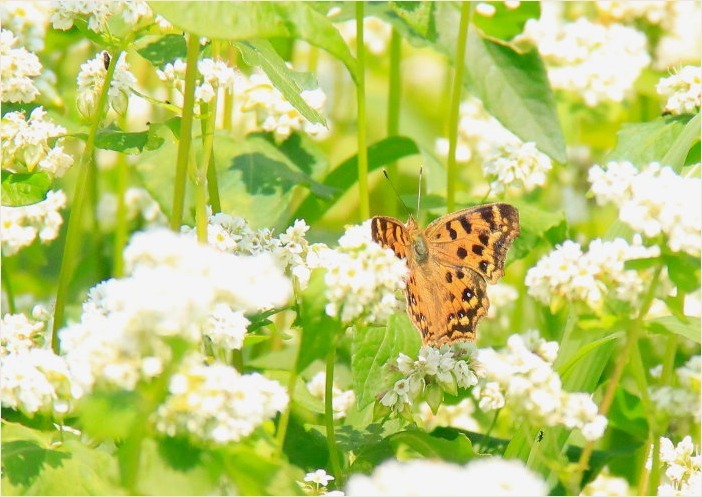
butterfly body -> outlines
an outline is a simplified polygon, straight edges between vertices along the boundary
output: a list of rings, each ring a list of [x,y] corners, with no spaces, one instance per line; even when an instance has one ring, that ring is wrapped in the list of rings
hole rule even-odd
[[[382,246],[392,249],[397,257],[406,259],[409,270],[406,293],[408,315],[421,333],[425,344],[437,346],[463,340],[475,340],[477,322],[487,313],[489,302],[486,292],[487,283],[494,283],[502,276],[507,250],[519,233],[519,217],[517,209],[507,204],[496,203],[466,209],[438,218],[423,231],[411,216],[406,224],[389,217],[374,217],[371,225],[373,239]]]

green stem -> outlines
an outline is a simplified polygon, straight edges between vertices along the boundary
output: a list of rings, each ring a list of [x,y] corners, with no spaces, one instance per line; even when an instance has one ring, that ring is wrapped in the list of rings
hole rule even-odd
[[[199,51],[199,36],[194,34],[188,34],[185,82],[182,115],[178,150],[177,154],[176,171],[174,186],[173,208],[170,221],[171,230],[179,231],[182,223],[185,200],[186,183],[191,142],[192,138],[191,134],[194,111],[194,93],[197,74],[197,62]]]
[[[389,75],[388,96],[387,123],[387,135],[390,137],[398,135],[399,129],[400,101],[401,93],[401,76],[400,72],[401,50],[401,36],[398,30],[393,27],[390,43]],[[388,216],[395,216],[397,211],[397,199],[391,195],[385,195],[385,209]],[[387,172],[390,178],[397,178],[397,161],[387,164]]]
[[[213,140],[210,146],[209,159],[207,169],[207,184],[208,198],[213,214],[221,212],[221,204],[218,185],[217,172],[214,156],[213,145]],[[211,135],[214,139],[214,134],[216,126],[217,100],[219,97],[219,90],[213,106],[212,104],[212,114],[211,119],[202,120],[203,150],[203,156],[205,153],[205,137]],[[213,57],[219,60],[223,42],[215,42],[213,49]],[[225,92],[225,97],[229,92]]]
[[[200,104],[201,122],[203,133],[203,153],[195,172],[195,196],[196,228],[198,240],[202,243],[207,243],[207,227],[208,223],[207,212],[207,178],[211,163],[214,136],[214,132],[216,105],[216,96],[213,105],[204,102]]]
[[[359,209],[360,219],[364,220],[370,217],[370,204],[368,186],[368,165],[366,131],[366,110],[365,87],[365,55],[363,22],[364,18],[364,2],[360,1],[356,3],[357,54],[357,67],[358,71],[357,90],[358,148],[358,173],[359,195]]]
[[[123,276],[124,272],[124,265],[123,250],[126,245],[128,235],[126,199],[125,197],[127,188],[129,171],[127,162],[124,154],[119,154],[117,164],[117,191],[115,192],[117,199],[117,206],[115,222],[115,231],[113,245],[113,266],[112,275],[117,278]],[[122,127],[124,130],[124,122]]]
[[[334,372],[336,349],[336,336],[335,334],[326,359],[325,399],[325,415],[326,435],[330,462],[333,475],[336,478],[337,486],[341,484],[342,475],[338,452],[335,440],[335,431],[333,414],[333,390]]]
[[[125,50],[121,47],[113,56],[109,65],[96,107],[94,116],[89,129],[85,147],[82,154],[82,159],[78,167],[78,175],[76,181],[72,207],[67,224],[67,230],[58,283],[51,340],[51,346],[53,351],[58,354],[60,350],[58,331],[63,326],[65,318],[65,309],[70,284],[73,279],[73,270],[80,257],[80,250],[83,242],[81,234],[81,225],[84,206],[87,199],[88,191],[89,172],[94,159],[95,145],[95,138],[108,105],[108,93],[114,74],[117,61]],[[130,39],[126,39],[125,46],[129,43]]]
[[[501,408],[497,409],[489,426],[486,432],[483,437],[479,447],[481,452],[482,452],[485,445],[488,444],[490,435],[496,425],[497,420],[499,415],[501,411]]]
[[[232,120],[234,108],[234,94],[226,91],[224,95],[223,114],[223,128],[228,131],[232,131]],[[236,52],[234,48],[231,44],[227,45],[226,57],[228,64],[232,67],[236,67]]]
[[[8,308],[9,313],[14,314],[16,311],[16,307],[13,288],[10,275],[6,268],[6,258],[2,255],[2,267],[0,273],[5,291],[7,296]]]
[[[456,193],[457,175],[456,154],[459,117],[461,95],[465,62],[465,55],[468,27],[472,13],[471,2],[465,1],[461,3],[461,13],[456,53],[454,76],[452,87],[451,103],[449,117],[449,147],[447,165],[447,211],[452,212],[456,210],[455,193]]]
[[[615,396],[616,390],[619,385],[625,366],[636,350],[643,326],[643,320],[653,301],[660,274],[662,270],[662,266],[658,266],[653,275],[646,293],[643,298],[640,310],[638,315],[628,328],[626,342],[622,353],[617,356],[614,370],[606,389],[599,407],[598,413],[606,416],[610,408]],[[590,441],[584,447],[578,462],[578,481],[582,481],[582,473],[588,468],[590,459],[596,442]]]

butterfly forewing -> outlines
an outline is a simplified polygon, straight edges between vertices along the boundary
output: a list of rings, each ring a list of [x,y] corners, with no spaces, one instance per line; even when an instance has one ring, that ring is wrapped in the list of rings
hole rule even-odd
[[[390,217],[383,217],[379,216],[372,219],[371,227],[372,239],[383,247],[390,248],[398,258],[407,258],[407,251],[410,241],[410,235],[408,230],[405,225],[398,220]]]
[[[466,209],[438,218],[427,227],[425,233],[432,252],[443,265],[472,268],[491,283],[495,283],[503,274],[506,254],[513,241],[519,234],[519,217],[517,209],[510,205],[501,203],[496,203]]]

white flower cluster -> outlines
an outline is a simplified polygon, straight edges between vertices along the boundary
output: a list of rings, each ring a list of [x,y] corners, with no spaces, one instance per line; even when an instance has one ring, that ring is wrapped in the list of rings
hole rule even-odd
[[[256,230],[252,229],[246,220],[240,217],[235,217],[222,213],[217,213],[208,218],[208,243],[221,251],[242,255],[253,255],[263,253],[269,253],[295,278],[301,289],[305,289],[308,284],[311,272],[307,259],[317,260],[314,253],[326,246],[319,244],[310,246],[304,236],[310,227],[302,220],[298,220],[277,238],[273,236],[273,232],[267,228]],[[194,237],[195,233],[193,228],[184,225],[180,230]]]
[[[468,388],[478,383],[478,378],[484,376],[481,366],[475,359],[475,348],[472,343],[461,342],[451,346],[444,344],[439,348],[428,346],[421,347],[417,360],[413,360],[409,357],[401,353],[396,361],[397,367],[391,365],[391,369],[398,371],[404,376],[395,382],[392,389],[388,390],[380,399],[380,403],[395,412],[403,414],[410,414],[412,406],[418,403],[423,395],[433,411],[437,410],[443,397],[442,390],[456,396],[458,388]]]
[[[33,79],[41,75],[42,67],[37,56],[22,47],[13,47],[17,43],[17,39],[12,32],[3,28],[0,32],[0,57],[2,61],[0,68],[0,94],[3,102],[19,102],[26,103],[34,101],[40,91],[35,87]]]
[[[257,67],[252,74],[244,79],[244,86],[241,92],[241,109],[245,112],[255,112],[257,124],[265,131],[274,133],[275,139],[279,141],[286,139],[293,131],[302,130],[312,136],[323,138],[327,128],[320,123],[312,123],[302,116],[299,111],[288,102],[280,91],[274,87],[267,75]],[[319,88],[311,90],[303,90],[300,95],[310,107],[320,113],[324,111],[326,100],[326,94]]]
[[[658,488],[657,495],[662,496],[689,496],[702,494],[702,457],[693,444],[690,436],[686,436],[676,445],[669,439],[665,437],[660,437],[660,461],[665,467],[666,483],[662,483]],[[650,471],[652,464],[652,460],[650,455],[646,465]]]
[[[508,186],[524,192],[529,192],[546,183],[546,176],[552,166],[550,158],[538,150],[534,142],[528,142],[517,145],[505,144],[498,154],[493,156],[487,161],[483,163],[483,172],[487,178],[492,179],[490,186],[493,193],[502,194]]]
[[[206,58],[198,61],[197,66],[201,77],[196,79],[195,96],[196,101],[209,103],[217,96],[217,89],[222,88],[225,92],[238,94],[243,90],[244,80],[242,75],[222,61],[216,61],[210,58]],[[178,59],[174,62],[166,64],[162,70],[156,70],[158,78],[168,83],[182,94],[185,87],[185,76],[187,65],[184,60]]]
[[[673,11],[665,23],[666,26],[655,48],[654,69],[665,70],[687,64],[699,64],[702,50],[702,4],[698,1],[671,1],[667,2]],[[651,2],[624,2],[628,4],[639,4]]]
[[[636,20],[643,20],[652,25],[657,25],[663,28],[669,28],[671,20],[674,14],[674,2],[663,0],[658,0],[638,2],[634,2],[623,0],[599,0],[595,3],[599,16],[607,22],[616,21],[621,21],[626,23],[630,23]]]
[[[396,297],[396,292],[405,288],[405,279],[408,271],[405,261],[397,258],[391,250],[382,247],[374,242],[371,237],[370,219],[362,224],[348,227],[345,233],[339,240],[338,250],[319,245],[308,256],[307,261],[310,268],[325,267],[326,298],[328,302],[325,312],[332,317],[338,317],[344,324],[359,320],[369,323],[385,323],[389,316],[402,308],[402,302]]]
[[[567,428],[580,430],[586,440],[597,440],[603,435],[607,424],[607,419],[598,413],[598,409],[588,394],[563,391],[560,376],[551,368],[557,354],[558,346],[557,342],[547,342],[539,336],[538,331],[532,330],[523,336],[515,334],[509,337],[506,349],[500,352],[490,348],[479,350],[478,359],[485,369],[486,375],[486,382],[473,390],[482,410],[492,410],[507,407],[516,416],[528,419],[535,426],[549,426],[562,425]]]
[[[619,218],[633,229],[649,237],[655,237],[661,234],[666,236],[668,246],[674,251],[681,251],[698,257],[702,248],[702,239],[699,234],[702,229],[702,196],[698,195],[702,187],[702,180],[698,177],[683,177],[674,172],[670,167],[662,167],[657,163],[652,163],[639,170],[629,162],[608,162],[604,168],[596,164],[590,170],[588,176],[592,191],[599,205],[613,202],[619,209]]]
[[[660,251],[657,246],[643,247],[640,236],[635,234],[632,245],[620,238],[610,241],[598,239],[592,241],[587,252],[583,252],[579,243],[569,240],[559,245],[550,253],[540,259],[537,264],[528,270],[525,279],[529,295],[541,302],[556,309],[566,300],[583,302],[594,310],[600,311],[609,297],[613,297],[635,307],[645,287],[643,275],[636,271],[624,269],[625,261],[658,256]]]
[[[363,40],[365,48],[371,53],[378,56],[386,53],[390,40],[392,30],[392,26],[379,18],[368,16],[363,19],[364,38]],[[357,38],[357,29],[355,20],[349,20],[344,22],[334,23],[344,41],[348,44],[354,54],[356,50]]]
[[[508,326],[509,319],[505,310],[515,302],[518,298],[519,294],[515,287],[501,282],[494,285],[489,285],[487,291],[489,300],[491,304],[486,318],[493,320],[498,318],[501,326]],[[498,317],[498,308],[500,312]]]
[[[81,65],[81,69],[77,77],[78,90],[77,95],[77,105],[79,113],[87,120],[92,119],[97,111],[97,105],[105,80],[107,73],[105,61],[106,52],[102,52]],[[125,115],[131,90],[136,84],[136,77],[130,72],[125,52],[119,57],[108,92],[108,102],[114,111],[121,115]]]
[[[28,173],[43,172],[52,177],[62,177],[73,163],[73,158],[63,152],[63,136],[67,133],[66,129],[46,119],[46,111],[41,107],[36,107],[31,113],[28,120],[24,112],[9,112],[2,117],[0,129],[0,138],[3,144],[2,163],[2,169],[17,173]],[[49,140],[53,141],[53,146],[49,146]]]
[[[20,44],[31,51],[36,52],[43,50],[46,31],[46,23],[48,19],[49,11],[48,4],[44,2],[10,1],[0,2],[0,24],[6,29],[12,32],[17,38]]]
[[[628,481],[624,477],[610,476],[608,468],[605,467],[597,476],[594,480],[588,483],[583,489],[580,495],[583,496],[610,496],[614,497],[619,496],[631,495]]]
[[[26,206],[16,207],[0,206],[0,239],[3,255],[8,256],[14,255],[22,248],[31,244],[38,236],[42,243],[46,243],[56,238],[64,219],[58,211],[66,205],[66,195],[60,191],[48,191],[46,199],[38,203]]]
[[[326,488],[330,481],[335,480],[334,476],[327,474],[324,469],[319,469],[315,471],[307,473],[304,478],[304,482],[298,482],[307,495],[344,495],[343,492],[336,491],[328,492]]]
[[[167,223],[167,219],[160,206],[152,197],[147,190],[139,187],[129,187],[124,194],[124,206],[126,210],[126,217],[127,221],[139,218],[143,220],[145,228],[151,228],[159,226],[165,226]],[[116,195],[110,192],[106,192],[101,195],[97,208],[97,217],[100,222],[100,226],[103,230],[108,231],[112,230],[115,226],[118,204],[118,200]]]
[[[89,392],[97,385],[109,388],[133,389],[140,379],[153,377],[161,373],[172,358],[170,344],[175,338],[193,343],[201,339],[203,329],[223,343],[229,343],[222,335],[230,333],[232,342],[244,322],[222,311],[218,304],[224,304],[239,311],[252,312],[281,305],[288,301],[291,292],[290,283],[268,254],[244,257],[227,254],[165,229],[155,229],[134,235],[125,252],[125,264],[129,273],[126,278],[108,280],[91,289],[79,323],[69,325],[60,332],[61,344],[80,394]]]
[[[54,3],[55,10],[50,18],[54,29],[67,30],[73,26],[76,19],[87,17],[88,28],[96,33],[106,31],[109,18],[115,15],[121,15],[126,25],[135,25],[141,18],[151,17],[153,13],[145,0],[124,0],[107,2],[98,0],[62,0]]]
[[[403,462],[389,460],[376,467],[371,475],[353,474],[345,487],[347,496],[433,496],[437,495],[446,496],[543,496],[548,495],[548,486],[542,478],[527,468],[525,464],[519,460],[508,460],[497,457],[476,458],[464,466],[437,460],[416,459]]]
[[[51,412],[60,415],[68,411],[71,394],[71,384],[69,371],[65,360],[42,346],[47,346],[45,332],[45,322],[30,320],[25,314],[6,314],[0,324],[2,328],[0,355],[0,395],[3,408],[17,409],[30,416],[38,412]]]
[[[334,381],[332,391],[332,397],[333,419],[340,419],[346,417],[348,409],[352,406],[355,401],[355,395],[353,390],[341,390]],[[307,388],[313,396],[323,401],[325,398],[325,389],[326,375],[323,370],[314,376],[307,384]]]
[[[156,428],[169,436],[186,435],[200,441],[209,441],[220,444],[236,442],[249,435],[260,425],[286,408],[289,400],[286,391],[280,384],[257,373],[242,375],[233,368],[223,364],[202,365],[202,358],[196,354],[186,359],[180,370],[170,378],[169,389],[170,395],[158,409],[156,415]]]
[[[551,22],[539,20],[529,20],[525,26],[523,38],[535,43],[547,67],[549,79],[553,88],[573,93],[587,105],[593,107],[605,102],[621,102],[632,89],[634,83],[644,69],[651,62],[647,49],[648,40],[645,35],[633,28],[614,23],[608,25],[596,24],[583,17],[571,23]]]
[[[685,66],[674,72],[670,77],[662,78],[656,87],[657,92],[667,99],[664,109],[674,115],[685,114],[693,114],[699,112],[702,102],[702,67],[698,66]]]
[[[694,355],[684,364],[675,370],[676,386],[669,385],[648,387],[650,399],[658,413],[672,419],[690,418],[699,421],[701,412],[700,403],[700,372],[702,365],[699,355]],[[660,375],[663,366],[659,366],[651,371],[652,376],[656,377]]]
[[[533,142],[524,143],[489,114],[485,110],[479,99],[471,98],[461,103],[456,154],[457,161],[463,163],[473,161],[481,163],[484,175],[491,180],[490,187],[493,193],[499,194],[510,188],[528,192],[539,186],[543,186],[546,181],[546,175],[552,166],[551,161],[546,155],[537,150]],[[438,155],[444,157],[448,156],[448,139],[439,137],[434,145]]]

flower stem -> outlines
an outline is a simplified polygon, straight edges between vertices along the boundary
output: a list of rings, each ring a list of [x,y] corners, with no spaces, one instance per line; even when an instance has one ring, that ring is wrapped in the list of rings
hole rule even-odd
[[[170,222],[171,230],[178,231],[182,223],[185,199],[186,184],[191,142],[192,138],[191,134],[194,110],[194,94],[197,71],[197,60],[199,52],[199,36],[192,34],[188,34],[185,81],[182,115],[177,156],[173,203]]]
[[[641,307],[638,316],[632,322],[627,331],[627,336],[623,351],[617,357],[615,367],[600,404],[598,413],[605,416],[608,412],[614,399],[615,394],[620,382],[625,367],[630,357],[632,357],[637,349],[639,339],[643,325],[643,320],[650,307],[655,295],[656,286],[663,266],[658,266],[655,270],[646,293],[643,298]],[[582,473],[588,468],[590,459],[595,445],[595,441],[588,441],[584,447],[578,462],[578,470],[579,476],[578,480],[582,481]]]
[[[101,91],[96,106],[93,120],[90,125],[77,176],[71,210],[67,224],[67,230],[60,270],[56,298],[51,343],[52,350],[57,354],[61,351],[57,332],[63,326],[65,318],[65,309],[70,284],[74,279],[73,271],[76,263],[80,258],[80,251],[83,241],[80,233],[84,207],[87,200],[88,190],[89,174],[94,161],[95,143],[96,135],[108,106],[108,94],[117,64],[124,50],[120,48],[113,56],[107,70]],[[129,43],[130,40],[125,40],[125,45]]]
[[[461,93],[463,81],[463,75],[465,63],[465,56],[468,26],[472,15],[471,2],[461,2],[461,13],[456,53],[454,75],[452,87],[451,103],[449,113],[449,129],[448,133],[449,147],[447,165],[447,195],[446,199],[448,212],[452,212],[456,210],[455,196],[457,179],[456,154],[459,116]]]
[[[339,456],[335,440],[335,431],[333,413],[333,388],[334,372],[336,349],[336,334],[335,334],[326,359],[325,399],[325,415],[326,435],[330,462],[332,471],[337,481],[337,485],[341,484],[342,474],[339,460]]]
[[[128,234],[126,204],[125,196],[128,182],[129,171],[127,162],[124,154],[119,154],[117,161],[117,179],[116,186],[117,208],[115,218],[115,231],[113,245],[113,264],[112,275],[117,278],[123,276],[124,272],[124,263],[123,250],[126,245]],[[123,121],[121,128],[125,128]]]
[[[365,87],[365,59],[364,36],[363,22],[364,18],[364,2],[360,1],[356,3],[357,54],[357,66],[358,70],[357,81],[357,104],[358,136],[358,173],[359,195],[359,211],[360,219],[364,220],[370,217],[370,206],[368,186],[368,166],[366,130],[366,110]]]
[[[402,39],[397,29],[393,28],[390,43],[388,99],[387,120],[387,133],[388,137],[396,136],[399,131],[400,98],[401,96],[401,76],[400,72],[401,50],[401,43]],[[391,195],[385,195],[385,208],[386,214],[392,216],[396,215],[397,209],[397,199]],[[387,164],[387,173],[392,178],[397,178],[397,161]]]
[[[214,106],[204,102],[200,104],[200,110],[202,119],[201,124],[203,135],[203,146],[202,155],[195,172],[195,195],[196,203],[195,207],[196,217],[196,227],[198,240],[202,243],[207,243],[207,227],[208,221],[207,217],[208,177],[208,173],[212,165],[212,153],[214,137],[214,131],[216,107],[216,97],[215,95]]]
[[[16,312],[16,308],[13,288],[9,271],[5,268],[6,264],[6,258],[2,255],[2,265],[0,273],[7,297],[8,311],[12,314]]]

